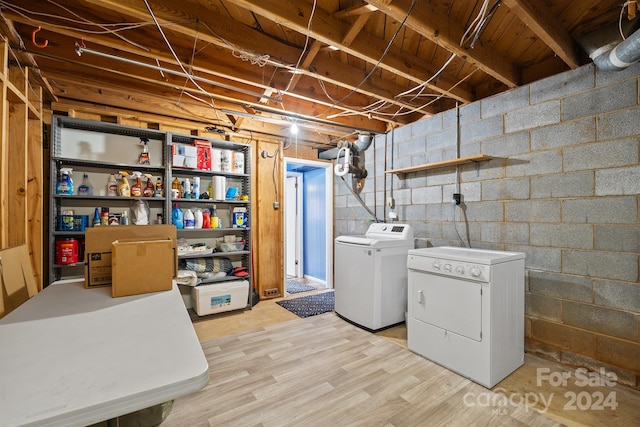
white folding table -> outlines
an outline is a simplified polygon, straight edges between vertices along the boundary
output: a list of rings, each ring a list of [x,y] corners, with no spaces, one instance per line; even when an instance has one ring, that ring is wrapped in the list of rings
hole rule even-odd
[[[84,426],[113,418],[174,399],[201,389],[209,380],[208,365],[176,284],[170,291],[115,298],[110,297],[110,288],[84,289],[82,279],[52,284],[0,321],[0,424],[5,427],[29,425],[46,426]]]

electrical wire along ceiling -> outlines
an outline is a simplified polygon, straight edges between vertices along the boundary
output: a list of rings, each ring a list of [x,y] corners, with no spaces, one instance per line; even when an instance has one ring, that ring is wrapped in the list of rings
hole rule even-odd
[[[355,140],[360,134],[375,134],[523,85],[592,62],[581,40],[585,36],[601,46],[627,38],[636,27],[636,3],[607,0],[309,0],[75,0],[0,0],[1,31],[9,45],[9,59],[30,68],[32,83],[42,85],[53,108],[63,108],[71,102],[180,118],[202,123],[202,132],[224,133],[241,138],[285,138],[294,123],[301,131],[295,136],[297,143],[320,149],[335,148],[341,140]]]

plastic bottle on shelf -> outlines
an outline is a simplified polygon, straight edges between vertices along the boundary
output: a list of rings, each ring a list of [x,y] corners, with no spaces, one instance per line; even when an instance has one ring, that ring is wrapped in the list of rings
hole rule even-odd
[[[191,184],[189,178],[186,178],[184,183],[183,194],[183,198],[187,199],[191,199]]]
[[[132,176],[135,178],[136,182],[131,186],[130,191],[130,195],[133,197],[142,197],[143,191],[142,187],[141,174],[140,172],[133,172]],[[124,176],[123,179],[124,181]]]
[[[72,168],[61,168],[60,173],[61,175],[59,180],[56,185],[56,194],[69,195],[73,195],[74,193],[72,175]]]
[[[174,198],[181,198],[182,196],[182,186],[180,181],[176,176],[172,182],[172,190],[178,190],[175,192],[171,192],[173,193],[177,193],[177,197]]]
[[[89,196],[93,195],[93,187],[90,181],[89,180],[88,175],[85,171],[83,174],[83,178],[82,182],[80,186],[78,186],[78,195]]]
[[[95,209],[94,216],[92,222],[92,224],[95,228],[95,226],[99,226],[101,225],[100,208],[96,207]]]
[[[129,225],[129,220],[127,210],[123,211],[120,222],[121,225]]]
[[[111,173],[107,183],[107,196],[112,197],[116,197],[118,193],[118,185],[115,176],[115,174]]]
[[[163,197],[163,184],[161,176],[156,179],[155,185],[155,189],[154,196],[157,197]]]
[[[174,226],[178,229],[183,229],[184,227],[183,213],[178,204],[177,203],[173,205],[172,214],[172,222]]]
[[[120,173],[122,177],[122,181],[118,187],[118,196],[123,197],[131,197],[131,190],[130,185],[127,179],[128,173],[123,171],[118,172]]]
[[[211,228],[219,228],[219,218],[217,214],[217,212],[216,205],[212,205],[211,214],[211,218],[210,222],[211,224]]]
[[[151,175],[145,175],[147,178],[147,182],[145,187],[143,191],[143,196],[146,197],[153,197],[155,192],[155,189],[152,177]]]
[[[199,229],[203,228],[203,213],[201,209],[196,207],[193,211],[194,219],[194,228]]]
[[[195,227],[195,217],[193,212],[191,209],[187,209],[184,214],[184,228],[187,229],[194,229]]]
[[[192,192],[193,194],[193,199],[199,199],[200,197],[200,177],[194,177],[193,180]]]

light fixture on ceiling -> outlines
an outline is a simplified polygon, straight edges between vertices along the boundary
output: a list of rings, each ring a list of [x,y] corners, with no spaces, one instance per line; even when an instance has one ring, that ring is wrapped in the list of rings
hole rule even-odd
[[[293,123],[290,128],[290,132],[295,135],[298,134],[299,129],[296,123]]]
[[[107,58],[127,63],[152,69],[169,74],[187,78],[237,92],[256,97],[261,100],[272,101],[281,104],[283,100],[266,95],[246,90],[233,86],[201,77],[162,67],[110,54],[87,48],[76,43],[75,47],[75,51],[78,56],[82,56],[83,53],[89,53],[100,57]]]

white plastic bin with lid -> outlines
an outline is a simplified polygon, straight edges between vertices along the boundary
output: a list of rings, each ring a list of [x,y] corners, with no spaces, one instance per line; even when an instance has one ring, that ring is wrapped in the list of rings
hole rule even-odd
[[[246,279],[241,281],[234,281],[222,282],[209,285],[201,285],[192,288],[192,302],[195,312],[200,316],[245,308],[248,305],[249,283]]]

